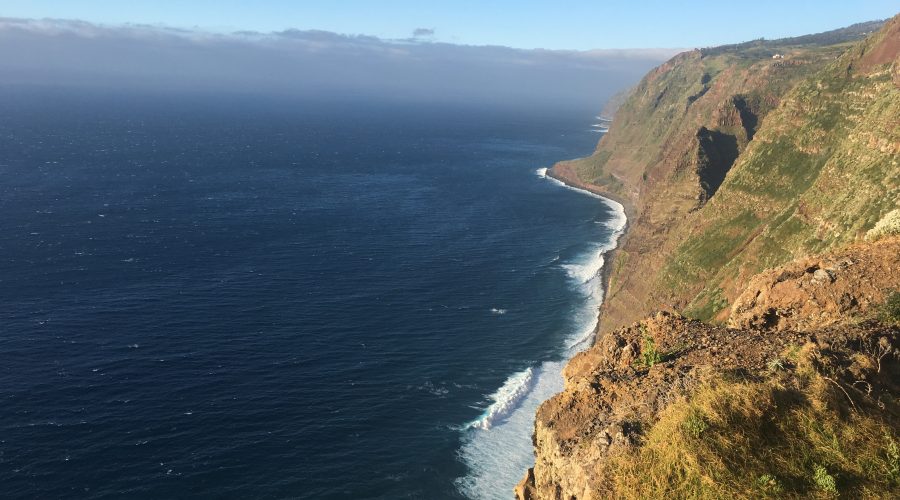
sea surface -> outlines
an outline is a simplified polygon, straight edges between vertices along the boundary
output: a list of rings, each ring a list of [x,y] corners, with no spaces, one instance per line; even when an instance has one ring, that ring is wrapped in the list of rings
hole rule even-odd
[[[588,154],[598,139],[592,113],[410,104],[285,102],[241,96],[219,97],[17,91],[0,97],[0,494],[5,498],[506,498],[532,461],[530,434],[536,404],[561,388],[560,369],[566,359],[589,342],[602,294],[597,274],[624,221],[619,207],[545,179],[542,169],[558,160]]]

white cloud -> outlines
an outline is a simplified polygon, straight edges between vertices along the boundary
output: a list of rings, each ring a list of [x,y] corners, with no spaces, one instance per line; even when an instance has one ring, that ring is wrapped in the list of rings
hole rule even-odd
[[[642,74],[678,51],[669,49],[602,50],[586,51],[528,50],[497,46],[471,46],[431,42],[432,28],[418,28],[411,39],[389,40],[363,35],[347,35],[315,30],[288,30],[266,33],[244,31],[226,34],[148,25],[100,25],[74,20],[0,18],[0,83],[36,84],[113,85],[120,87],[271,92],[311,96],[323,94],[360,95],[455,100],[501,100],[572,105],[589,102],[598,103],[614,91],[637,80]]]

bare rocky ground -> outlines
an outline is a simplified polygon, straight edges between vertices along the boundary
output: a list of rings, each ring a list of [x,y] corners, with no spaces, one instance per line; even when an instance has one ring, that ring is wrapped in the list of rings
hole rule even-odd
[[[896,289],[900,280],[900,237],[892,237],[872,243],[858,244],[832,254],[801,259],[762,273],[752,279],[746,289],[734,303],[728,325],[735,328],[758,328],[806,331],[870,315],[873,308],[883,303],[890,292]]]

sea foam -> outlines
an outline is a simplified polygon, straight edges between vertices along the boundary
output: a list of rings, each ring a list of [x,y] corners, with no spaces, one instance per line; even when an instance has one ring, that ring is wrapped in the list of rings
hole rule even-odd
[[[598,311],[604,296],[602,273],[606,253],[615,248],[627,222],[624,207],[618,203],[585,190],[569,186],[546,175],[546,169],[540,169],[535,173],[562,186],[599,199],[612,209],[612,216],[605,224],[612,232],[606,240],[593,244],[589,250],[572,261],[561,265],[572,285],[582,293],[583,300],[574,312],[569,334],[565,340],[562,361],[547,361],[511,375],[498,390],[489,396],[491,403],[480,417],[466,426],[463,431],[463,443],[459,452],[460,459],[469,467],[469,474],[457,480],[457,486],[461,493],[470,498],[483,499],[506,499],[527,469],[533,465],[533,445],[530,438],[533,428],[535,412],[541,403],[563,389],[562,370],[568,360],[578,352],[590,346],[593,341],[598,319]]]
[[[519,406],[520,401],[530,392],[535,376],[535,369],[530,367],[509,377],[505,382],[490,398],[493,402],[479,419],[470,424],[469,428],[491,429],[494,424],[500,422]]]

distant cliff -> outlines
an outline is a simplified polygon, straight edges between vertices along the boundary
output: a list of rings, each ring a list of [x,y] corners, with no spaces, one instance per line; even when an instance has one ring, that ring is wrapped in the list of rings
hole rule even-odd
[[[880,312],[900,288],[900,242],[894,239],[865,243],[865,234],[900,207],[900,15],[884,23],[869,23],[818,35],[697,50],[680,54],[648,74],[619,108],[610,129],[591,157],[559,163],[549,173],[569,183],[604,193],[624,203],[629,214],[629,229],[611,263],[608,294],[601,313],[598,345],[574,359],[566,370],[566,391],[541,405],[535,426],[536,465],[516,491],[521,498],[604,498],[614,496],[655,496],[671,490],[678,496],[737,495],[741,497],[831,495],[844,490],[876,497],[900,487],[900,452],[898,448],[897,330]],[[776,437],[808,453],[804,461],[778,454],[790,452],[771,438]],[[800,418],[818,420],[830,427],[821,432],[801,426]],[[840,441],[831,456],[822,448],[827,437]]]
[[[551,173],[575,183],[588,184],[624,200],[631,209],[630,230],[615,258],[608,297],[604,306],[602,327],[606,332],[639,319],[653,310],[671,308],[701,319],[722,319],[748,279],[762,270],[812,252],[822,251],[854,241],[898,204],[900,173],[897,164],[900,147],[900,93],[897,66],[898,21],[894,19],[882,30],[861,42],[832,45],[753,44],[683,53],[649,73],[617,112],[616,120],[591,157],[557,165]]]

